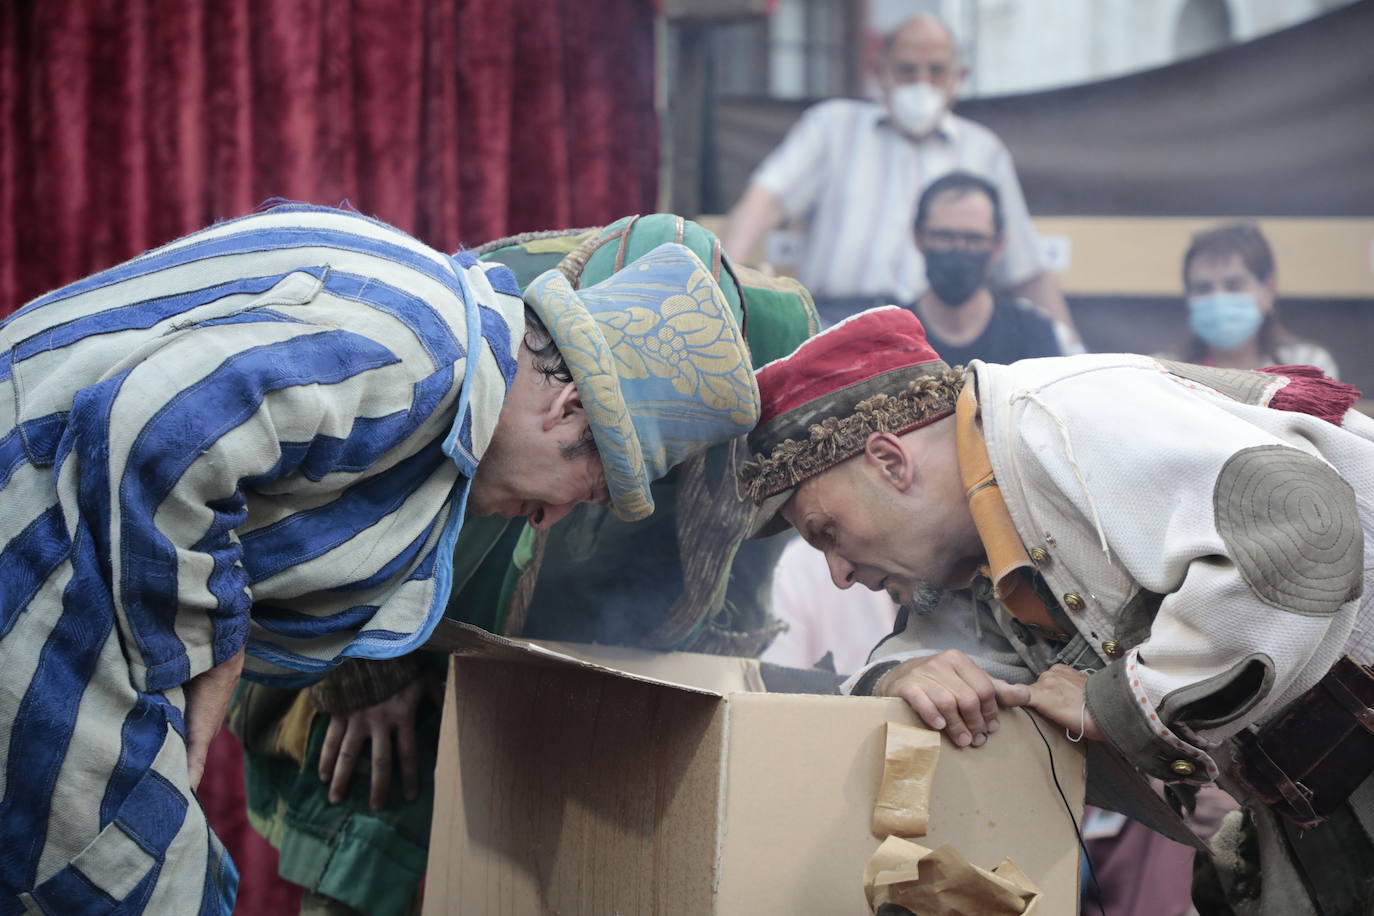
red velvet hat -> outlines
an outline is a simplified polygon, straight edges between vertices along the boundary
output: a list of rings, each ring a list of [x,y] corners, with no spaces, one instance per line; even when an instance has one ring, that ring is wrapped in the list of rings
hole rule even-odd
[[[752,536],[761,537],[784,531],[788,524],[778,513],[798,484],[862,452],[870,435],[876,432],[905,433],[952,414],[964,375],[948,366],[927,342],[923,326],[912,312],[894,305],[861,312],[806,341],[793,354],[763,366],[756,374],[761,397],[760,422],[747,439],[753,457],[740,469],[740,485],[759,509]]]

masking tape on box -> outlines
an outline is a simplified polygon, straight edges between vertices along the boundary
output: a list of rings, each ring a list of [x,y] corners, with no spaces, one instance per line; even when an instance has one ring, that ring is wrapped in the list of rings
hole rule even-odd
[[[917,837],[925,835],[929,818],[932,786],[941,742],[940,732],[889,722],[887,726],[884,771],[873,813],[872,830],[875,837],[884,838],[888,836]]]
[[[865,891],[872,911],[888,904],[905,908],[922,916],[963,916],[974,913],[984,916],[1025,916],[1032,913],[1040,892],[1026,874],[1008,858],[990,872],[967,861],[953,846],[946,844],[933,850],[897,837],[889,837],[871,857],[864,874]]]

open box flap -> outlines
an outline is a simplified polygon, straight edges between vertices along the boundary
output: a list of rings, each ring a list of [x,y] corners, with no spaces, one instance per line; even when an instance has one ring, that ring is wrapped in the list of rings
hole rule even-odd
[[[578,668],[602,672],[609,675],[701,694],[722,697],[731,693],[766,692],[757,659],[678,652],[667,653],[616,646],[529,641],[495,635],[470,624],[445,619],[440,621],[425,645],[427,649],[465,656],[536,665]]]

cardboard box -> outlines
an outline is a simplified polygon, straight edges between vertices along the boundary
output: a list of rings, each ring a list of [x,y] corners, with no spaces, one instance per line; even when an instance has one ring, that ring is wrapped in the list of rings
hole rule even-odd
[[[872,808],[882,776],[886,722],[918,723],[903,701],[893,699],[766,693],[757,661],[506,640],[447,621],[430,644],[459,654],[451,668],[436,779],[436,802],[423,911],[426,916],[529,916],[535,914],[738,916],[869,913],[861,882],[864,866],[881,841],[869,833]],[[931,848],[950,841],[974,863],[990,869],[1010,856],[1044,891],[1035,916],[1077,913],[1079,855],[1073,827],[1052,779],[1045,745],[1025,712],[1007,711],[1000,730],[983,749],[959,750],[945,743],[937,770],[929,836],[916,841]],[[1057,727],[1041,725],[1052,749],[1059,782],[1080,819],[1084,774],[1082,756]]]

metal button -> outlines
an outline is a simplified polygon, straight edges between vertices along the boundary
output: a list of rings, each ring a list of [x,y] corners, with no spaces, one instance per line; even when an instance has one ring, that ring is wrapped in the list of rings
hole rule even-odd
[[[1063,596],[1063,604],[1068,610],[1075,611],[1080,611],[1085,607],[1085,603],[1081,596],[1076,593],[1068,593]]]
[[[1048,551],[1041,547],[1035,547],[1029,550],[1029,558],[1035,565],[1040,566],[1047,564],[1051,558]]]
[[[1187,777],[1193,775],[1196,770],[1196,765],[1191,761],[1184,759],[1178,759],[1171,762],[1170,769],[1175,775],[1182,777]]]
[[[1108,657],[1114,659],[1121,657],[1125,652],[1118,642],[1114,640],[1107,640],[1102,643],[1102,649],[1104,654]]]

